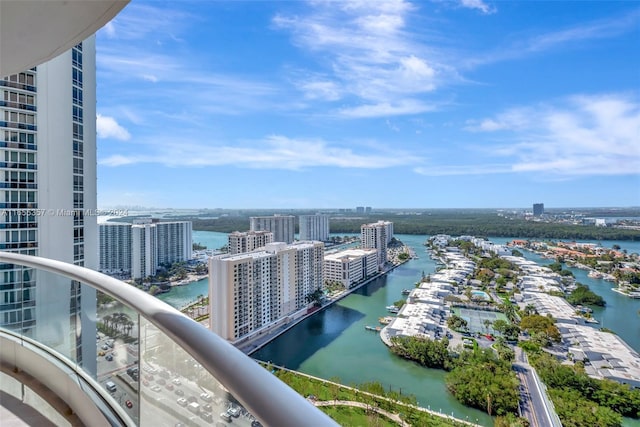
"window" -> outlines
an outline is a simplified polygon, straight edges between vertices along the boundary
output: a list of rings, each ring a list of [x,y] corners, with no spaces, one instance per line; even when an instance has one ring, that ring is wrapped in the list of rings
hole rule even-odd
[[[82,87],[83,82],[83,78],[82,71],[74,67],[72,70],[72,80],[73,84],[79,87]]]
[[[79,88],[74,86],[73,89],[73,102],[75,105],[82,106],[83,102],[83,90]]]
[[[83,122],[83,110],[82,108],[75,105],[73,107],[73,120],[78,122],[81,123]]]

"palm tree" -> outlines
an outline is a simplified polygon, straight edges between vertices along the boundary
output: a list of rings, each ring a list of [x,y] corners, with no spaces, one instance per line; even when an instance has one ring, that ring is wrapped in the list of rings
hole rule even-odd
[[[485,331],[489,332],[488,331],[489,327],[493,324],[492,323],[490,320],[486,319],[485,320],[484,318],[483,323],[485,327]]]

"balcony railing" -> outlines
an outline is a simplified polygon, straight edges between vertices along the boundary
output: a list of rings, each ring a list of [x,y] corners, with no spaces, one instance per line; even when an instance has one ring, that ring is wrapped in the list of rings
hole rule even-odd
[[[258,426],[336,426],[335,422],[254,361],[203,326],[152,296],[130,285],[92,270],[49,259],[0,251],[0,261],[3,265],[3,290],[13,288],[18,310],[0,312],[1,363],[31,374],[66,402],[80,418],[102,414],[102,420],[82,419],[87,425],[209,425],[232,421],[235,425]],[[98,410],[93,412],[82,409],[88,396]],[[110,296],[96,298],[96,291]],[[26,285],[36,280],[35,289]]]

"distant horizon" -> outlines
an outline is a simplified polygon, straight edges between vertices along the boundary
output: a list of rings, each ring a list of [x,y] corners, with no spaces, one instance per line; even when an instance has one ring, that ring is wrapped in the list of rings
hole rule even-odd
[[[423,211],[432,210],[523,210],[532,209],[533,204],[527,207],[380,207],[378,208],[371,206],[372,212],[356,212],[355,211],[356,207],[344,207],[322,208],[315,207],[309,208],[280,208],[262,207],[240,208],[235,207],[231,208],[224,208],[220,207],[214,208],[199,208],[181,207],[177,208],[171,207],[148,207],[121,205],[99,208],[99,210],[130,210],[134,212],[157,211],[181,211],[215,211],[219,210],[224,211],[233,211],[237,210],[252,211],[321,211],[347,209],[353,210],[354,213],[373,213],[376,211],[412,211],[419,210]],[[609,209],[613,210],[620,209],[625,209],[638,210],[640,215],[640,205],[636,206],[574,206],[556,207],[544,205],[545,211],[550,210],[592,210]]]

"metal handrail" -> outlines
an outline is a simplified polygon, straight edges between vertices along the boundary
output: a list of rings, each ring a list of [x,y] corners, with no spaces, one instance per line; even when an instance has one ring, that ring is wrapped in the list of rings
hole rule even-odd
[[[0,252],[0,262],[20,265],[48,271],[86,284],[128,305],[184,349],[188,353],[214,377],[228,389],[230,393],[264,425],[277,427],[296,426],[337,426],[338,424],[321,411],[250,358],[217,335],[160,300],[128,284],[95,271],[63,262],[40,257],[4,252]]]

